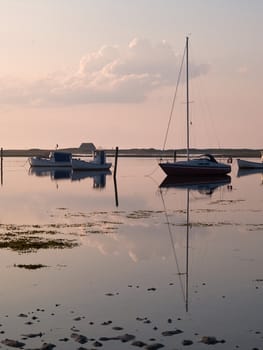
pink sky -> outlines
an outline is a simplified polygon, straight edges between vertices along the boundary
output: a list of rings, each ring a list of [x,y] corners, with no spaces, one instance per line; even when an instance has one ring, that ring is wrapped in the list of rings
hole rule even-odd
[[[190,31],[191,95],[191,147],[231,147],[262,148],[262,100],[261,96],[263,76],[262,68],[263,54],[259,39],[262,28],[261,16],[263,8],[261,1],[214,1],[210,5],[200,0],[185,2],[168,0],[165,7],[158,1],[150,2],[146,0],[124,3],[118,0],[111,6],[108,0],[67,2],[60,0],[55,3],[50,0],[36,2],[29,0],[22,5],[14,0],[3,0],[0,18],[1,61],[0,70],[0,100],[1,126],[0,131],[1,147],[8,148],[54,147],[58,143],[61,147],[76,146],[83,142],[92,142],[99,147],[162,147],[184,44],[185,37]],[[167,147],[176,148],[185,146],[185,100],[182,94],[177,104],[168,140]]]

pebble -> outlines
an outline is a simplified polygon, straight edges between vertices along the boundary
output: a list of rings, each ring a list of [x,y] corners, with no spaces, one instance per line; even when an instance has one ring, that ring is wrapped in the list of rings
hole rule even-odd
[[[193,341],[191,340],[183,340],[182,343],[183,346],[188,346],[193,344]]]
[[[174,330],[166,331],[162,332],[163,337],[164,336],[170,336],[179,334],[183,333],[183,331],[179,329]]]
[[[41,331],[40,333],[36,333],[22,334],[23,337],[29,338],[42,337],[43,333]]]
[[[51,343],[44,343],[40,349],[38,350],[51,350],[57,346]]]
[[[152,344],[145,346],[145,349],[148,350],[157,350],[164,347],[164,345],[160,343],[155,343],[153,344]]]
[[[117,339],[119,339],[123,342],[127,342],[132,340],[135,339],[135,336],[130,334],[123,334],[125,335],[118,336]]]
[[[145,343],[141,341],[135,341],[130,344],[137,347],[142,347],[146,346],[146,343]]]
[[[201,342],[205,344],[212,345],[217,344],[219,341],[215,338],[217,337],[211,336],[204,336],[201,338]]]
[[[72,333],[71,336],[71,338],[75,340],[77,342],[81,344],[84,344],[88,342],[88,338],[86,336],[76,333]]]
[[[18,348],[22,348],[25,344],[26,343],[19,342],[19,341],[6,338],[6,339],[0,342],[3,344],[11,347]]]
[[[113,330],[117,330],[118,331],[123,330],[123,327],[116,326],[112,327]]]
[[[104,345],[98,341],[95,341],[93,344],[93,346],[97,347],[101,347]]]

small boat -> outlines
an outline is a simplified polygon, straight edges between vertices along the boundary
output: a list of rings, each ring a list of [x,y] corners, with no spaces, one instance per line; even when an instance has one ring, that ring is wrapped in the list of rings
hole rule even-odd
[[[72,158],[72,154],[68,152],[56,151],[51,151],[48,157],[38,156],[36,156],[29,158],[29,162],[32,167],[70,167],[72,166],[71,162]]]
[[[93,160],[89,161],[84,160],[82,159],[72,158],[71,162],[73,170],[81,170],[86,171],[91,170],[89,171],[100,170],[109,170],[112,165],[112,163],[110,163],[106,162],[106,158],[105,151],[101,150],[96,150],[98,151],[95,151]]]
[[[217,162],[217,161],[211,154],[206,154],[194,159],[189,159],[189,158],[185,161],[167,162],[159,164],[163,171],[169,176],[198,176],[219,175],[225,175],[231,171],[231,166],[227,164]]]
[[[189,84],[188,61],[188,36],[186,39],[186,46],[185,50],[186,56],[186,109],[187,133],[187,160],[183,161],[164,162],[160,162],[159,165],[164,172],[169,176],[211,176],[224,175],[231,172],[231,166],[228,164],[221,163],[217,161],[212,155],[208,154],[196,159],[190,159],[189,152],[189,126],[190,122],[189,113]]]
[[[241,159],[237,159],[238,167],[240,169],[263,169],[263,161],[259,162],[249,161]]]

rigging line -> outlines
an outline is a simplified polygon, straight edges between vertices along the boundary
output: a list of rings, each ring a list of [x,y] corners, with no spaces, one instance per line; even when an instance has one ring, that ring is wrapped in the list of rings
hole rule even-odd
[[[157,163],[157,165],[149,174],[143,175],[146,177],[151,177],[151,175],[152,175],[159,169],[159,165]]]
[[[164,209],[165,216],[167,221],[169,234],[172,245],[172,247],[173,253],[177,268],[180,284],[183,296],[184,302],[186,302],[186,297],[183,285],[183,282],[181,277],[182,273],[180,271],[179,265],[176,253],[175,246],[172,234],[169,220],[165,204],[162,192],[162,189],[160,189],[160,193]]]
[[[175,90],[174,95],[170,112],[168,124],[166,131],[165,136],[163,147],[162,151],[163,150],[164,151],[166,144],[168,136],[168,134],[172,117],[173,112],[174,110],[175,102],[178,90],[179,84],[181,77],[183,66],[184,61],[186,53],[186,47],[185,47],[182,60],[180,67],[179,73],[178,75],[177,82]]]

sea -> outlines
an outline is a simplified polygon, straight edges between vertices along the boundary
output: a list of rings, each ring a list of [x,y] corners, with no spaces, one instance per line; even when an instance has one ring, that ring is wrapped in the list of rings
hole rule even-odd
[[[239,172],[234,158],[230,176],[213,179],[193,179],[185,181],[168,181],[158,165],[158,160],[151,158],[119,158],[116,177],[111,173],[74,172],[69,168],[55,169],[30,168],[27,158],[11,158],[4,158],[1,173],[0,200],[0,306],[0,348],[7,349],[14,347],[25,349],[137,349],[208,349],[263,349],[263,172]]]

